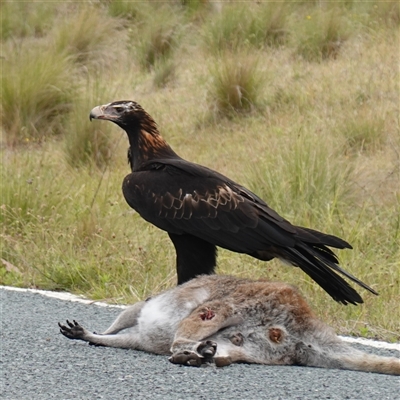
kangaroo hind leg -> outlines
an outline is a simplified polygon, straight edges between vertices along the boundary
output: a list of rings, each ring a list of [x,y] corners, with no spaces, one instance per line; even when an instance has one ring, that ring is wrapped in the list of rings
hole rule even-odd
[[[139,316],[142,309],[146,302],[142,301],[130,306],[120,313],[116,319],[109,328],[102,332],[102,335],[109,335],[117,333],[124,329],[130,328],[136,325]]]
[[[71,322],[67,320],[65,325],[58,323],[61,334],[70,339],[80,340],[88,342],[92,345],[110,347],[136,349],[140,348],[140,337],[138,332],[131,332],[123,334],[119,333],[119,334],[106,335],[93,333],[82,326],[76,321]]]
[[[140,348],[140,341],[139,332],[132,330],[123,334],[117,333],[125,329],[134,327],[136,324],[142,308],[145,302],[139,302],[128,308],[121,313],[108,329],[101,334],[91,332],[82,326],[76,321],[71,322],[67,320],[65,325],[58,323],[61,334],[70,339],[80,340],[88,342],[93,345],[110,347],[125,348]]]

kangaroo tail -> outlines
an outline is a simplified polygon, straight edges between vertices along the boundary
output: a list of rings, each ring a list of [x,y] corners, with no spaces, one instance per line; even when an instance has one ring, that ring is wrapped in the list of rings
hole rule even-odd
[[[368,354],[360,352],[361,354],[356,355],[352,356],[342,356],[341,360],[344,369],[358,370],[359,371],[380,373],[383,374],[400,375],[400,359],[393,357],[385,357]]]
[[[343,342],[339,341],[321,348],[302,342],[297,343],[296,348],[296,360],[299,365],[311,366],[325,368],[332,368],[352,370],[385,374],[396,375],[400,375],[400,359],[393,357],[385,357],[368,354],[358,350]]]

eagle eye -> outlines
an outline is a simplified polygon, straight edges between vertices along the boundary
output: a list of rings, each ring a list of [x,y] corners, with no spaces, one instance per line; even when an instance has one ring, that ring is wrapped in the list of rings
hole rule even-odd
[[[121,113],[124,111],[125,111],[125,107],[121,106],[114,106],[116,112]]]

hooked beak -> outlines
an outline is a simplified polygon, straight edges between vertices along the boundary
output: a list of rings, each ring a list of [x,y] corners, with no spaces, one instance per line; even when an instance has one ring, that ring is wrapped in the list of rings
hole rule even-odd
[[[91,111],[89,116],[90,120],[95,119],[100,119],[107,120],[115,122],[120,117],[117,115],[113,115],[112,111],[114,110],[108,108],[109,104],[105,104],[107,105],[102,105],[94,107]]]
[[[97,106],[93,108],[90,113],[90,121],[93,119],[106,119],[103,110],[104,106]]]

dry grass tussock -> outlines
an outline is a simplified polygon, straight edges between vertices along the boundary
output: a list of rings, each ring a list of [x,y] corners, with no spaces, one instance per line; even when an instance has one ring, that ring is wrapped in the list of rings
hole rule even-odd
[[[218,272],[256,278],[265,277],[297,284],[320,315],[342,333],[399,340],[400,211],[399,48],[399,11],[394,4],[348,2],[329,11],[332,23],[329,34],[318,32],[316,18],[322,18],[319,4],[289,3],[279,9],[261,4],[249,4],[242,36],[231,32],[239,9],[219,10],[206,3],[172,2],[162,7],[149,3],[32,3],[23,25],[15,21],[16,2],[2,4],[3,69],[1,91],[1,251],[0,280],[2,284],[70,291],[116,303],[130,303],[175,284],[174,250],[166,234],[147,224],[125,204],[120,184],[128,169],[126,161],[127,137],[115,126],[88,121],[89,110],[96,105],[123,98],[136,100],[156,119],[165,138],[182,157],[211,167],[251,188],[290,221],[344,237],[355,249],[338,253],[343,267],[380,292],[379,298],[364,292],[365,304],[356,308],[337,305],[304,274],[277,261],[263,263],[221,249]],[[325,56],[324,49],[332,40],[339,45],[332,56]],[[258,16],[269,14],[268,25],[263,27]],[[160,21],[156,27],[150,23],[157,10]],[[137,37],[145,24],[145,36]]]

